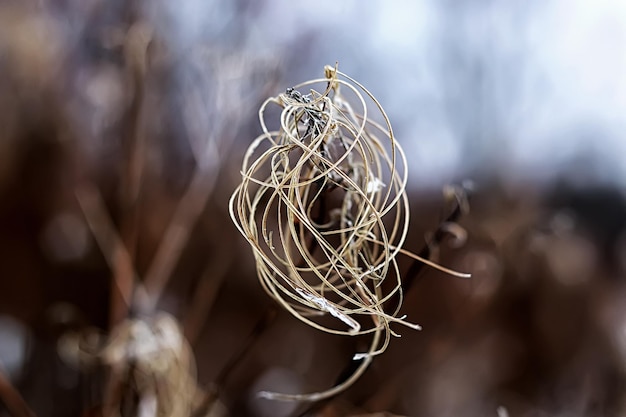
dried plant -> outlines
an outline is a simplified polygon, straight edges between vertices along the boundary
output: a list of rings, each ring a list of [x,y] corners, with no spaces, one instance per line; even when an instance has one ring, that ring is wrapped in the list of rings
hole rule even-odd
[[[148,46],[159,40],[158,33],[151,24],[140,20],[129,27],[119,46],[128,58],[128,63],[124,69],[132,80],[127,131],[128,157],[121,183],[124,191],[120,205],[126,209],[118,227],[113,220],[98,185],[86,178],[77,185],[75,194],[87,222],[112,272],[111,330],[106,335],[94,330],[81,334],[69,333],[59,341],[59,354],[68,361],[80,366],[102,364],[108,371],[102,414],[106,416],[131,415],[135,414],[179,417],[220,412],[220,404],[212,388],[205,393],[197,385],[195,361],[191,347],[197,339],[230,263],[228,255],[220,257],[220,267],[210,262],[196,285],[196,290],[181,320],[159,310],[159,305],[194,229],[198,225],[209,198],[214,193],[221,162],[218,156],[227,151],[237,133],[229,122],[255,93],[244,90],[242,81],[253,73],[267,68],[266,63],[235,53],[227,53],[204,47],[193,48],[183,76],[181,137],[187,137],[195,164],[188,182],[145,273],[138,272],[135,258],[138,242],[141,191],[144,177],[149,173],[146,156],[150,142],[143,126],[147,112],[146,92],[155,87],[149,83],[152,60]],[[159,49],[153,45],[153,56]],[[132,311],[135,316],[127,318]]]
[[[59,353],[66,361],[82,366],[105,365],[121,384],[110,387],[109,400],[104,406],[103,415],[110,416],[133,415],[131,414],[165,416],[190,416],[200,403],[202,394],[196,382],[196,368],[192,349],[183,335],[181,327],[173,316],[162,312],[149,317],[125,320],[117,325],[108,336],[93,331],[88,333],[68,333],[59,340]]]
[[[310,394],[292,395],[261,391],[260,396],[272,399],[316,401],[333,396],[353,384],[361,375],[375,356],[385,351],[392,335],[397,336],[389,324],[398,323],[417,330],[421,328],[398,315],[404,294],[396,255],[404,253],[452,274],[464,276],[436,265],[403,249],[409,226],[409,206],[406,192],[407,176],[406,156],[394,136],[390,122],[380,103],[364,86],[335,68],[326,66],[325,78],[307,81],[265,101],[260,108],[259,117],[263,133],[252,142],[245,155],[242,168],[242,181],[229,200],[231,217],[252,248],[256,261],[258,276],[265,291],[296,318],[322,331],[340,335],[373,334],[368,351],[356,354],[353,360],[363,360],[352,376],[332,389]],[[272,104],[281,108],[279,130],[270,131],[265,114]],[[301,88],[310,88],[310,93],[302,94]],[[337,320],[328,322],[329,315]]]

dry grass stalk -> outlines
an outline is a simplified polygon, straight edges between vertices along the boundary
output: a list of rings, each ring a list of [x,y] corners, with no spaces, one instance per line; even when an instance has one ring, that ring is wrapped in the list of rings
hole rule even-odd
[[[390,121],[376,98],[358,82],[334,68],[326,66],[325,78],[307,81],[265,101],[258,112],[263,132],[249,147],[243,160],[242,181],[230,199],[230,211],[233,221],[252,247],[261,284],[267,293],[298,319],[322,331],[340,335],[374,334],[368,351],[355,355],[354,359],[363,361],[353,375],[344,382],[329,390],[312,394],[294,395],[265,392],[259,394],[269,399],[315,401],[333,396],[353,384],[365,370],[374,356],[385,351],[393,333],[390,323],[399,323],[413,329],[421,329],[398,314],[403,299],[401,277],[396,257],[402,252],[450,273],[454,273],[402,249],[409,228],[409,206],[406,192],[407,164],[404,152],[394,137]],[[270,131],[264,115],[271,104],[281,108],[279,131]],[[328,324],[327,316],[335,317],[334,324]],[[300,93],[301,88],[310,88],[309,94]],[[375,121],[377,117],[382,118],[382,124]]]

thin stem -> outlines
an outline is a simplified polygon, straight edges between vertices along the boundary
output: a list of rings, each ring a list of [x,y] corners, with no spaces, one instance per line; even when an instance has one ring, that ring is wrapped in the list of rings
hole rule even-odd
[[[148,46],[152,38],[152,28],[144,22],[134,22],[127,31],[124,46],[125,57],[128,62],[129,82],[132,92],[132,98],[126,118],[127,119],[124,145],[126,149],[126,161],[121,188],[120,202],[121,216],[120,235],[129,256],[131,266],[137,249],[138,229],[140,214],[140,195],[144,172],[146,140],[143,125],[143,118],[145,83],[148,55]],[[111,292],[111,327],[127,316],[131,305],[127,298],[119,301],[117,293]],[[133,285],[134,279],[129,281],[129,286]]]
[[[130,254],[117,232],[113,223],[108,214],[103,200],[97,188],[89,183],[83,183],[77,187],[75,194],[88,224],[111,270],[115,289],[114,293],[118,295],[128,309],[132,300],[133,284],[136,276]]]
[[[216,263],[221,266],[216,268],[212,265],[206,268],[205,271],[198,281],[183,324],[184,333],[185,337],[189,344],[193,345],[198,338],[208,315],[215,301],[224,278],[225,278],[230,262],[224,261]]]
[[[222,369],[218,375],[215,381],[218,387],[223,386],[225,382],[235,368],[241,363],[243,359],[255,344],[258,340],[260,335],[273,323],[277,315],[277,310],[274,308],[268,308],[255,325],[245,340],[241,347],[231,358]]]
[[[144,283],[149,296],[146,300],[137,300],[138,308],[148,311],[153,310],[168,282],[192,231],[193,226],[202,212],[210,195],[215,182],[215,176],[206,171],[197,170],[185,193],[179,203],[173,218],[161,240],[153,260],[145,276]]]
[[[418,254],[419,259],[413,261],[407,272],[403,281],[403,289],[405,293],[411,289],[415,283],[417,278],[420,274],[426,264],[420,260],[421,259],[430,259],[433,246],[438,246],[443,240],[447,233],[446,228],[442,225],[457,222],[463,214],[466,214],[468,210],[469,194],[469,190],[463,187],[459,190],[460,194],[456,195],[455,204],[453,209],[445,219],[441,221],[431,238]]]

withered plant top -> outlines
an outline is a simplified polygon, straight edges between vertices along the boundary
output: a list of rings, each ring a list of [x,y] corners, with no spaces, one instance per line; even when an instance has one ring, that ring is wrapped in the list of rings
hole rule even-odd
[[[261,284],[267,293],[298,319],[320,330],[341,335],[374,334],[368,351],[355,355],[354,360],[363,360],[357,371],[342,384],[324,392],[302,395],[291,395],[263,392],[262,397],[283,400],[317,400],[331,396],[350,386],[366,369],[373,357],[386,349],[393,331],[389,323],[396,322],[415,329],[421,328],[398,315],[402,300],[401,276],[396,257],[402,250],[409,226],[409,210],[407,194],[407,162],[405,154],[395,138],[387,115],[375,97],[358,82],[330,66],[325,66],[325,78],[306,81],[263,103],[258,113],[263,133],[252,142],[245,154],[242,167],[242,181],[230,199],[230,211],[233,221],[252,247]],[[268,109],[274,105],[280,108],[280,124],[278,130],[269,130]]]

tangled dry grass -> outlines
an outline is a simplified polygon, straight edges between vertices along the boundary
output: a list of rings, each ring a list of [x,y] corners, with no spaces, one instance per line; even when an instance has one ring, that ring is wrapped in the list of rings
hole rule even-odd
[[[354,360],[363,360],[356,372],[343,383],[330,390],[311,394],[295,395],[261,392],[263,397],[281,400],[318,400],[332,396],[350,386],[366,369],[373,357],[385,351],[392,335],[397,336],[390,326],[395,322],[419,331],[420,326],[399,315],[403,297],[401,275],[397,261],[409,229],[409,208],[406,190],[407,176],[406,156],[394,136],[389,119],[379,102],[365,87],[336,68],[325,66],[325,78],[307,81],[265,101],[258,112],[263,133],[252,142],[245,155],[242,168],[242,181],[230,200],[231,217],[252,247],[261,284],[267,293],[298,319],[322,331],[340,335],[373,335],[369,350],[354,355]],[[266,113],[272,104],[280,107],[280,129],[273,131],[269,129]],[[327,321],[329,315],[337,320]],[[311,89],[307,94],[300,89]]]

